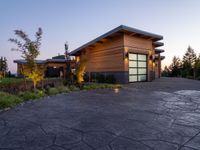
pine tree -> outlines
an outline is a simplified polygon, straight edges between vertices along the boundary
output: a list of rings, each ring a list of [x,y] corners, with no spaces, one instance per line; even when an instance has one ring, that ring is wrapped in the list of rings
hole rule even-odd
[[[194,68],[194,72],[195,78],[196,78],[200,79],[200,53],[199,55],[195,62]]]
[[[165,77],[170,77],[171,75],[170,69],[166,66],[165,66],[163,71],[162,72],[162,76]]]
[[[181,76],[181,61],[179,57],[174,56],[172,60],[172,64],[170,65],[171,75],[171,76],[176,77]]]
[[[193,50],[189,45],[187,49],[187,50],[184,56],[183,57],[183,70],[182,75],[183,77],[194,76],[194,67],[195,63],[197,56],[196,58],[196,53],[194,52],[194,48]]]

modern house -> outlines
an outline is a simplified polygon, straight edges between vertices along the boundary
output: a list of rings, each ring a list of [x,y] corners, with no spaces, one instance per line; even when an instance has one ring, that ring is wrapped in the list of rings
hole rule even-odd
[[[162,40],[163,36],[151,33],[133,28],[122,25],[100,36],[95,39],[72,51],[70,55],[74,55],[77,62],[83,57],[87,58],[86,69],[86,73],[89,78],[89,81],[93,81],[97,76],[102,75],[106,76],[113,75],[118,83],[124,83],[146,81],[151,81],[161,76],[161,60],[165,58],[160,54],[165,51],[157,48],[164,45],[160,40]]]
[[[40,60],[36,60],[37,67],[45,72],[45,77],[66,77],[67,72],[68,68],[67,67],[67,63],[70,63],[70,69],[75,69],[75,61],[73,60],[66,60],[64,55],[60,55],[56,56],[51,58],[53,59]],[[26,60],[19,59],[21,60],[14,60],[15,63],[17,63],[17,75],[20,76],[18,77],[23,76],[23,71],[27,69],[27,64]]]

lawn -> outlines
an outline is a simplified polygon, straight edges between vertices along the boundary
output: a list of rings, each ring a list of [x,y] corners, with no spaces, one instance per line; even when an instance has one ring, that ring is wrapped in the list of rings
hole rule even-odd
[[[23,83],[24,80],[21,78],[2,78],[4,79],[0,80],[0,87],[1,85],[5,85],[18,84]]]

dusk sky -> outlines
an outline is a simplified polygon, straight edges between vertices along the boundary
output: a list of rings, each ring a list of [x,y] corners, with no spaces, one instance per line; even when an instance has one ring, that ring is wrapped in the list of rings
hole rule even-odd
[[[128,26],[165,36],[163,41],[165,45],[162,49],[166,52],[161,54],[167,57],[163,62],[163,66],[169,64],[174,55],[182,57],[189,44],[198,53],[200,53],[200,0],[121,0],[0,0],[0,56],[6,56],[9,62],[9,68],[14,74],[16,71],[16,66],[13,62],[14,59],[21,59],[20,54],[21,53],[12,51],[10,50],[16,46],[12,43],[8,42],[8,38],[16,38],[13,31],[16,29],[22,29],[31,37],[33,37],[39,26],[43,29],[43,34],[42,45],[40,49],[41,53],[38,59],[43,59],[50,58],[55,55],[64,53],[64,43],[68,41],[70,51],[106,32],[122,24]]]

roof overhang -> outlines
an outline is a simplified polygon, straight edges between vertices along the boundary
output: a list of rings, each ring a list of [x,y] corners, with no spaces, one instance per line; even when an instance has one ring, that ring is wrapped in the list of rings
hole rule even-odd
[[[165,60],[165,56],[160,56],[162,61],[164,58]]]
[[[165,51],[162,49],[155,49],[155,51],[158,55],[158,53],[163,53]]]
[[[19,64],[26,64],[28,62],[26,60],[20,59],[19,60],[15,60],[12,62]],[[45,64],[47,62],[44,60],[36,60],[36,64]]]
[[[103,43],[105,40],[113,37],[120,34],[127,33],[127,34],[137,36],[142,38],[149,39],[153,41],[155,44],[155,42],[163,39],[163,36],[159,35],[144,31],[134,28],[133,28],[126,26],[122,25],[104,34],[89,42],[76,49],[71,52],[70,51],[70,55],[76,55],[82,50],[89,47],[93,47],[95,45],[93,44],[99,43]]]
[[[153,46],[155,47],[159,47],[164,45],[164,43],[160,42],[153,42]]]
[[[165,56],[160,56],[161,61],[162,60],[165,59]],[[159,56],[157,55],[155,55],[155,59],[158,60],[159,58]]]
[[[71,61],[69,62],[73,62],[73,60],[58,59],[57,59],[49,59],[45,60],[36,60],[36,64],[44,64],[52,62],[53,63],[65,63]],[[18,59],[20,60],[14,60],[14,63],[21,64],[27,64],[27,61],[22,59]]]

